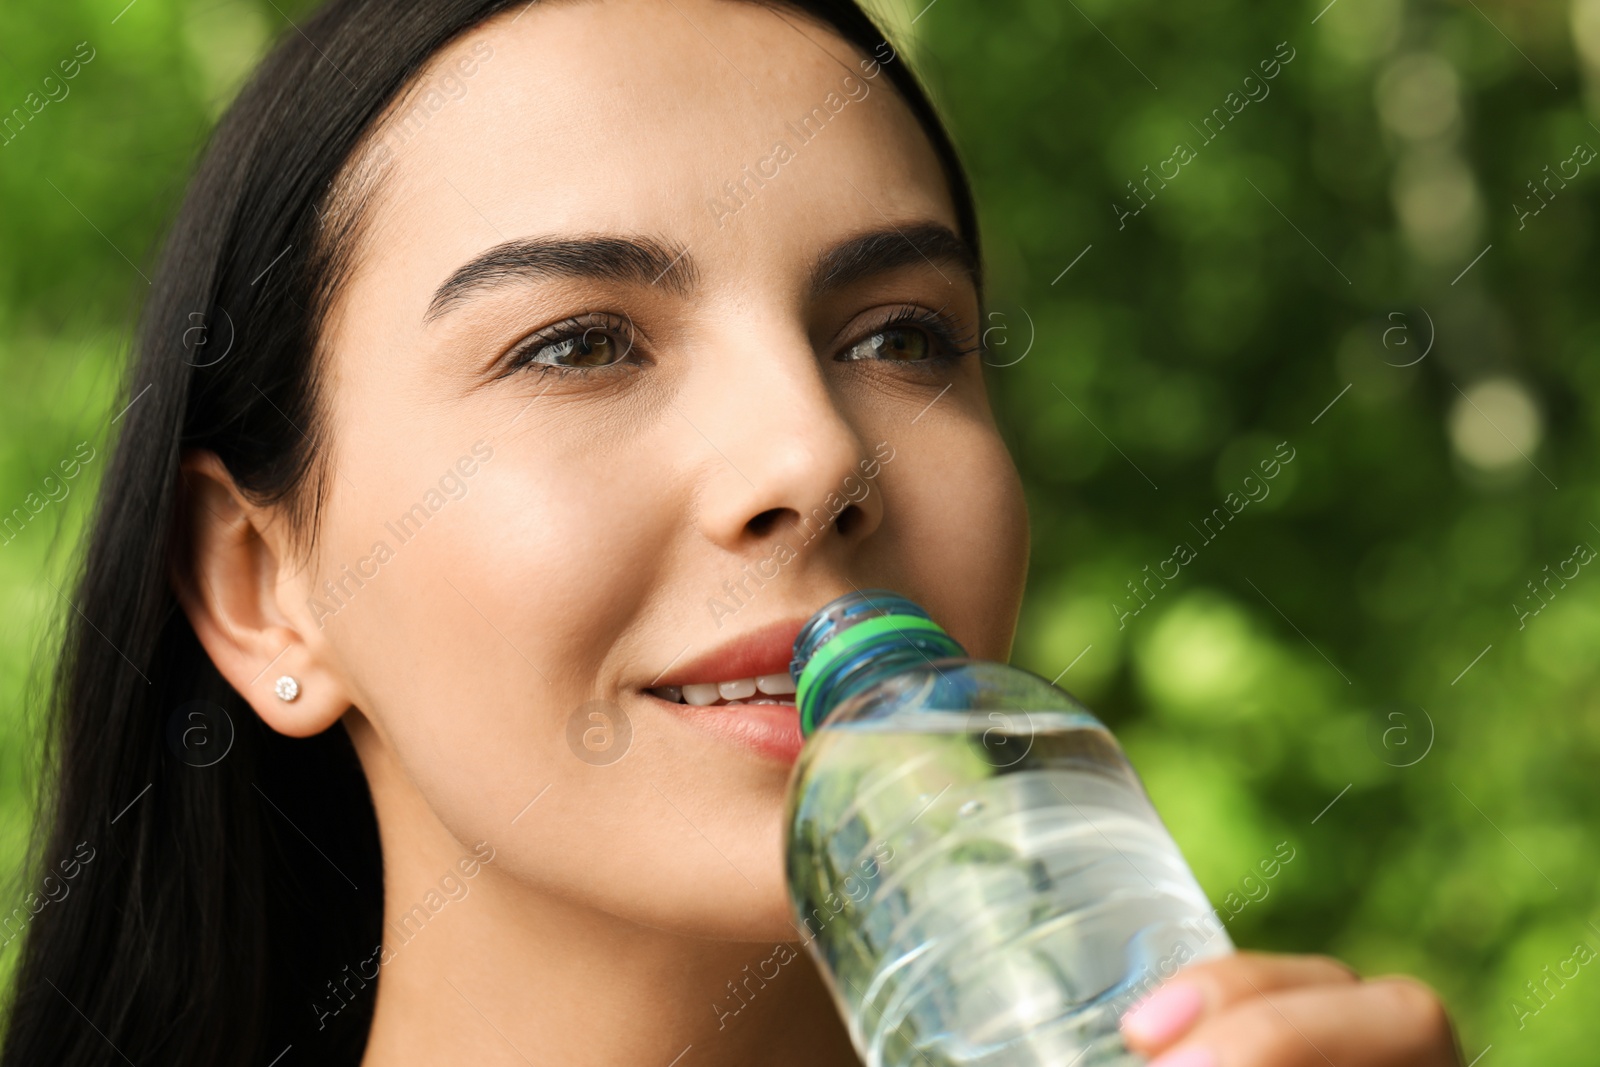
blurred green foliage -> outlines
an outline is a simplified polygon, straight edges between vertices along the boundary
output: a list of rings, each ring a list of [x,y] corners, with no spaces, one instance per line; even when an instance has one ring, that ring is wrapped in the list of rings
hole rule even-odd
[[[1592,1044],[1600,984],[1586,976],[1545,985],[1581,939],[1598,946],[1594,852],[1600,800],[1591,766],[1600,747],[1600,577],[1572,560],[1578,542],[1599,546],[1594,415],[1600,405],[1593,211],[1600,167],[1569,162],[1578,143],[1600,149],[1600,5],[1323,0],[1287,6],[1028,0],[976,10],[944,0],[920,18],[926,68],[973,170],[988,233],[998,407],[1029,487],[1035,537],[1032,581],[1015,660],[1082,695],[1119,734],[1213,899],[1221,901],[1282,840],[1299,850],[1264,898],[1243,908],[1231,926],[1241,945],[1337,954],[1366,972],[1412,971],[1442,990],[1457,1016],[1468,1060],[1492,1043],[1494,1061],[1577,1065]],[[1284,440],[1296,451],[1259,503],[1244,497],[1242,477]],[[1195,551],[1174,580],[1143,584],[1183,542]],[[1218,533],[1203,524],[1231,491],[1247,501]],[[1149,206],[1128,218],[1147,165],[1172,179],[1140,188]],[[1283,44],[1295,55],[1267,82],[1259,65]],[[1159,170],[1179,143],[1193,147],[1194,159]]]
[[[1597,946],[1595,757],[1600,756],[1600,575],[1576,562],[1575,545],[1600,543],[1594,420],[1600,401],[1593,216],[1600,179],[1574,146],[1600,146],[1600,2],[1345,0],[1288,5],[1091,0],[882,0],[951,122],[973,174],[986,226],[993,381],[1001,420],[1030,489],[1035,559],[1015,661],[1078,692],[1120,735],[1213,899],[1244,901],[1230,927],[1241,946],[1336,953],[1366,972],[1411,971],[1439,987],[1456,1013],[1468,1059],[1492,1044],[1496,1061],[1580,1064],[1600,1001],[1600,977],[1545,981],[1585,938]],[[145,289],[151,250],[207,130],[255,57],[309,5],[259,0],[72,0],[0,12],[0,116],[22,106],[84,41],[93,54],[55,99],[0,137],[0,514],[9,513],[86,441],[97,457],[16,536],[0,532],[0,864],[16,870],[30,819],[37,723],[29,717],[79,535],[116,412],[127,321]],[[1244,880],[1285,840],[1297,851],[1265,893]],[[1267,482],[1260,466],[1283,441],[1295,457]]]

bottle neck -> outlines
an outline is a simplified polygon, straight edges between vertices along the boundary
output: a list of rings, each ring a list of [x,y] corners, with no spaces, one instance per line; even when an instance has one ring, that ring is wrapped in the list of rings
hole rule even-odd
[[[839,621],[807,644],[797,643],[797,663],[803,665],[797,677],[796,703],[800,713],[802,734],[809,737],[838,705],[890,675],[927,665],[938,659],[965,656],[965,650],[917,607],[897,597],[899,601],[919,614],[895,610]]]

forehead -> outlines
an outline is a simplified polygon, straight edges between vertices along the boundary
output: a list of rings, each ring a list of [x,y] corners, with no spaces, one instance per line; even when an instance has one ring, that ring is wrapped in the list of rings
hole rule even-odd
[[[787,9],[731,0],[547,0],[500,15],[441,50],[379,123],[367,156],[381,159],[381,182],[366,232],[386,253],[361,258],[378,271],[403,264],[420,315],[435,287],[462,261],[505,239],[565,233],[652,233],[693,250],[697,261],[744,272],[762,257],[804,257],[834,236],[908,218],[956,220],[936,155],[879,64],[831,31]]]

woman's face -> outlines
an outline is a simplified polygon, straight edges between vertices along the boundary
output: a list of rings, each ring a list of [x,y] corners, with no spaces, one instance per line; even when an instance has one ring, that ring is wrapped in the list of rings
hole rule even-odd
[[[352,723],[390,844],[397,819],[419,819],[462,843],[491,842],[495,869],[532,889],[658,927],[737,940],[791,937],[781,866],[783,799],[799,736],[792,705],[672,703],[673,691],[786,673],[790,642],[809,613],[852,588],[889,587],[923,603],[975,656],[1006,657],[1026,558],[1025,512],[1016,475],[991,418],[975,348],[980,327],[973,281],[936,155],[880,67],[904,57],[866,57],[794,13],[724,0],[582,3],[540,3],[498,18],[445,49],[376,133],[366,161],[382,178],[324,340],[330,490],[313,559],[289,583],[296,623],[364,720]]]

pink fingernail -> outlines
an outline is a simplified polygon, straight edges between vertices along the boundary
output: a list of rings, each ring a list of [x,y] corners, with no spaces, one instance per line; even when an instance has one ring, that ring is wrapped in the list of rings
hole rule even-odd
[[[1151,1062],[1147,1067],[1216,1067],[1216,1059],[1208,1049],[1197,1047],[1191,1047],[1162,1056]]]
[[[1168,1044],[1190,1028],[1199,1017],[1204,1007],[1204,998],[1199,989],[1191,984],[1179,982],[1160,987],[1151,997],[1121,1020],[1121,1029],[1142,1044],[1158,1047]],[[1181,1065],[1176,1062],[1169,1067],[1191,1067],[1186,1060]],[[1194,1067],[1199,1067],[1200,1061],[1195,1061]]]

